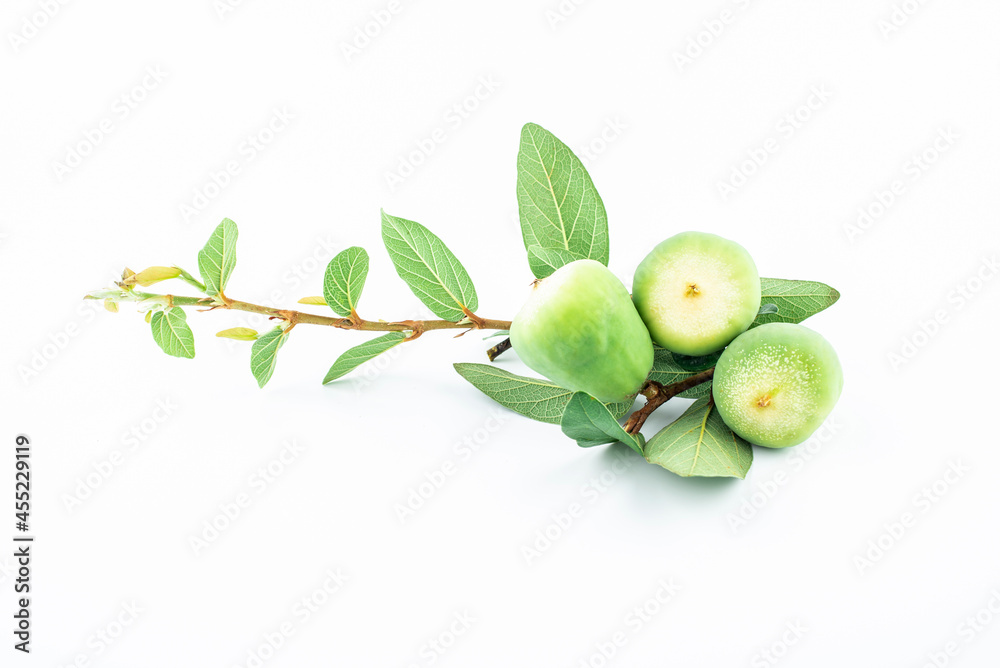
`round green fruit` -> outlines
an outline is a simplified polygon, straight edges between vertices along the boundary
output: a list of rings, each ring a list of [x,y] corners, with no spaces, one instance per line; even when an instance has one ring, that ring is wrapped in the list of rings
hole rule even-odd
[[[633,306],[627,290],[618,278],[603,265],[593,260],[577,260],[566,265],[536,284],[531,295],[513,321],[509,332],[512,345],[527,366],[561,386],[574,391],[583,391],[604,402],[620,401],[637,392],[649,374],[653,361],[653,348],[648,331]]]
[[[801,325],[784,323],[771,323],[756,327],[736,338],[724,351],[716,367],[712,388],[713,397],[723,420],[733,431],[746,440],[757,445],[778,448],[796,445],[806,440],[826,419],[840,396],[843,384],[842,369],[837,355],[830,343],[818,333]]]
[[[755,263],[747,251],[737,243],[713,234],[698,232],[685,232],[674,236],[657,245],[637,267],[633,283],[633,300],[654,341],[667,350],[689,356],[700,356],[719,350],[748,328],[757,315],[761,300],[760,280]]]

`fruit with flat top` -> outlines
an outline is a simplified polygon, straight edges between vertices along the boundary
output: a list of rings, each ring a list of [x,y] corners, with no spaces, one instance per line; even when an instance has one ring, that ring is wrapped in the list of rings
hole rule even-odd
[[[806,440],[819,428],[835,406],[843,387],[842,369],[837,355],[831,344],[818,333],[801,325],[788,323],[769,323],[752,329],[736,338],[726,349],[717,363],[712,386],[713,397],[723,420],[734,432],[751,443],[774,448],[793,446]]]
[[[672,352],[690,356],[700,356],[720,350],[750,326],[760,309],[761,285],[756,265],[748,252],[735,242],[713,234],[692,231],[678,234],[658,244],[637,267],[633,283],[633,300],[654,341],[660,346]]]

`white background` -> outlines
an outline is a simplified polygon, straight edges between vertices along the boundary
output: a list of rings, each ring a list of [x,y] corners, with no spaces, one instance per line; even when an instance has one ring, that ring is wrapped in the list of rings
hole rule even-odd
[[[553,2],[406,2],[357,54],[343,50],[387,3],[247,2],[221,14],[211,0],[153,4],[110,1],[62,4],[46,19],[40,2],[12,0],[2,7],[0,264],[7,317],[3,333],[3,542],[13,531],[11,448],[17,432],[34,438],[34,638],[30,658],[12,650],[13,560],[2,550],[3,665],[243,666],[287,620],[294,631],[264,666],[469,666],[767,666],[766,648],[781,666],[922,665],[952,642],[948,666],[991,667],[1000,653],[1000,538],[997,527],[996,344],[1000,125],[999,4],[985,0],[907,3],[890,32],[894,1],[661,3]],[[516,219],[515,163],[520,127],[532,120],[583,153],[610,215],[613,271],[628,285],[635,265],[656,242],[687,228],[715,232],[745,244],[765,276],[822,280],[843,292],[839,304],[808,322],[837,346],[846,373],[846,389],[822,437],[788,452],[758,449],[746,481],[682,479],[616,447],[581,450],[552,427],[502,411],[452,371],[453,361],[485,361],[482,337],[430,333],[373,367],[325,388],[319,383],[333,359],[366,335],[299,326],[284,348],[271,384],[259,391],[248,369],[249,346],[213,338],[214,331],[248,323],[239,313],[189,311],[198,346],[195,361],[165,357],[132,307],[114,316],[79,299],[129,268],[176,263],[196,272],[196,253],[223,216],[240,225],[239,262],[227,291],[234,298],[288,304],[321,291],[322,269],[336,250],[361,244],[373,258],[361,314],[395,320],[420,314],[419,303],[395,274],[379,239],[379,208],[423,223],[439,234],[471,271],[485,318],[514,315],[531,281]],[[456,472],[404,523],[396,508],[449,461]],[[306,620],[293,607],[338,570],[350,579]],[[190,545],[242,493],[252,501],[204,550]],[[394,189],[386,180],[438,127],[445,139]],[[230,160],[241,170],[193,216],[182,212]],[[56,168],[105,118],[112,130],[61,179]],[[302,450],[262,492],[254,475],[282,452],[286,440]],[[277,108],[294,118],[249,160],[245,142],[268,126]],[[897,179],[902,188],[882,215],[852,236],[860,207],[873,207]],[[742,164],[771,138],[777,148],[759,169]],[[546,530],[557,538],[530,562],[524,551]],[[679,399],[649,422],[649,435],[684,408]],[[741,169],[753,173],[727,197],[718,188]],[[78,504],[68,501],[89,478],[101,484]],[[564,530],[550,527],[575,504],[583,510]],[[120,463],[105,479],[94,475],[117,450]],[[667,603],[656,602],[663,581],[678,589]],[[922,496],[954,466],[964,472]],[[462,455],[464,438],[483,443],[471,457]],[[135,428],[143,438],[133,450],[125,435]],[[524,370],[512,353],[499,366]],[[122,94],[135,103],[124,118]]]

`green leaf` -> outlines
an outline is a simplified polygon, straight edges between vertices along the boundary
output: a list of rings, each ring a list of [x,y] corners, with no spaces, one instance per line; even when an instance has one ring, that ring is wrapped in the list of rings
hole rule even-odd
[[[399,276],[406,282],[417,297],[438,317],[454,322],[462,320],[466,315],[464,308],[473,313],[479,306],[475,289],[466,270],[440,239],[419,223],[392,216],[382,211],[382,237]]]
[[[532,419],[553,424],[560,424],[565,408],[574,393],[547,380],[520,376],[491,365],[472,363],[457,363],[453,365],[460,375],[482,392],[498,403],[511,410]],[[619,418],[629,411],[634,402],[634,398],[625,401],[611,403],[607,405],[613,416]]]
[[[355,311],[366,280],[369,268],[369,255],[363,248],[355,246],[344,250],[332,259],[328,265],[325,273],[323,290],[325,303],[338,315],[349,318]]]
[[[401,343],[408,335],[404,332],[390,332],[345,351],[332,365],[323,380],[324,385],[343,376],[368,361]]]
[[[231,219],[225,218],[213,232],[205,246],[198,254],[198,266],[206,287],[206,293],[213,296],[224,290],[236,263],[236,255],[235,250],[238,234],[237,226]]]
[[[327,303],[324,297],[320,296],[314,296],[310,297],[304,297],[298,300],[298,303],[308,305],[313,305],[326,306]]]
[[[169,355],[189,359],[195,357],[195,350],[193,333],[186,321],[186,314],[182,308],[168,308],[163,311],[157,311],[152,314],[150,321],[153,338],[162,350]]]
[[[652,369],[649,378],[664,385],[669,385],[680,381],[696,373],[679,366],[672,353],[666,349],[654,346],[654,360]]]
[[[517,195],[522,233],[526,250],[533,246],[569,251],[579,256],[596,260],[607,266],[609,257],[609,240],[607,216],[603,203],[590,177],[579,158],[563,143],[548,131],[535,124],[530,123],[523,126],[517,162]],[[536,261],[531,266],[537,278],[545,277],[537,271],[546,267]]]
[[[494,332],[483,337],[483,340],[487,340],[491,338],[501,337],[505,337],[509,336],[509,330],[498,330]]]
[[[744,478],[753,460],[752,446],[731,431],[724,423],[718,411],[709,398],[703,398],[695,402],[674,422],[656,434],[646,445],[646,460],[682,476],[717,477],[731,477]]]
[[[840,297],[840,293],[832,287],[819,282],[810,281],[761,278],[762,304],[762,311],[751,324],[751,328],[762,324],[774,322],[799,323],[811,316],[824,310],[835,303]],[[774,304],[777,312],[764,312],[763,306]]]
[[[261,389],[270,380],[275,368],[278,350],[283,346],[287,337],[287,332],[280,327],[276,327],[269,332],[261,336],[253,343],[250,360],[251,370]]]
[[[636,437],[626,432],[605,405],[585,392],[575,392],[567,404],[560,422],[563,433],[575,440],[582,447],[587,447],[616,442],[623,442],[642,456],[642,435]]]
[[[253,341],[259,338],[259,335],[257,331],[250,328],[242,327],[236,327],[217,332],[217,337],[243,341]]]
[[[544,248],[536,245],[528,246],[528,259],[533,275],[540,279],[549,276],[561,267],[574,261],[586,258],[571,251],[557,248]]]

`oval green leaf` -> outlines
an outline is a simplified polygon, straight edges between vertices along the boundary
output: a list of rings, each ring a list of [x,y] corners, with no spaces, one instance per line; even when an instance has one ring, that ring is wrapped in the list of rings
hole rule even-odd
[[[369,270],[369,255],[363,248],[355,246],[344,250],[332,259],[328,265],[325,273],[323,290],[325,303],[337,314],[344,317],[350,317],[356,310]]]
[[[532,246],[549,249],[560,249],[584,258],[594,259],[607,266],[609,257],[609,240],[607,216],[604,205],[590,177],[579,158],[562,142],[542,127],[531,123],[523,126],[517,162],[517,195],[520,221],[525,248],[530,252]],[[546,264],[528,259],[536,278],[543,278]]]
[[[152,333],[154,340],[163,351],[169,355],[189,359],[195,357],[195,350],[193,333],[186,321],[186,314],[182,308],[169,308],[152,313],[150,321]]]
[[[473,313],[478,307],[478,300],[474,286],[467,272],[455,256],[440,239],[419,223],[390,215],[382,211],[382,234],[385,245],[398,274],[407,284],[418,298],[438,317],[457,323],[466,317],[465,309]]]
[[[205,246],[198,254],[198,266],[205,284],[206,293],[213,296],[224,290],[236,263],[236,254],[235,250],[238,234],[237,226],[231,219],[225,218],[213,232]]]

